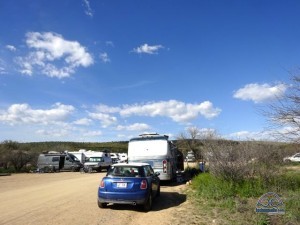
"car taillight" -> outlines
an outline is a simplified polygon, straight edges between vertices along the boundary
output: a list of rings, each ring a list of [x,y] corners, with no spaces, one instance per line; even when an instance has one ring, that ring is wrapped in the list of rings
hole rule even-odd
[[[106,187],[105,186],[104,180],[101,180],[100,187],[102,188]]]
[[[163,173],[167,173],[167,161],[165,160],[163,160]]]
[[[147,181],[146,180],[142,180],[141,183],[140,188],[143,189],[147,189]]]

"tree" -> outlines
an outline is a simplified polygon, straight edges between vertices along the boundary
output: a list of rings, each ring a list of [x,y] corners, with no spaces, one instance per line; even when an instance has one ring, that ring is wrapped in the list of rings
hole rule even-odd
[[[203,160],[204,153],[205,149],[203,147],[205,142],[209,140],[215,139],[218,136],[214,130],[205,129],[201,130],[199,128],[195,127],[190,127],[186,130],[187,131],[180,134],[179,135],[177,139],[178,139],[178,146],[182,151],[185,155],[187,152],[192,151],[194,154],[196,159],[199,160]]]
[[[26,147],[21,145],[17,142],[16,142],[8,140],[1,143],[0,148],[1,157],[0,160],[0,166],[2,166],[6,169],[11,165],[14,167],[17,172],[20,172],[24,166],[28,163],[33,159],[35,155],[28,150],[30,149]]]
[[[6,169],[8,168],[8,165],[10,160],[9,158],[11,151],[19,148],[19,146],[18,142],[16,142],[9,140],[4,140],[0,145],[0,167],[2,167]]]
[[[272,133],[277,140],[291,141],[296,142],[300,142],[300,76],[292,76],[292,84],[287,87],[289,87],[287,91],[283,96],[279,97],[272,103],[268,105],[266,110],[263,110],[263,113],[266,117],[270,125],[271,130],[272,128]]]

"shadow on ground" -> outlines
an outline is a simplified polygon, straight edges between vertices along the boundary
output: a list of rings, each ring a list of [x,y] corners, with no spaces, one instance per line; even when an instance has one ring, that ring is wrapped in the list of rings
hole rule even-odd
[[[185,202],[187,198],[185,194],[181,194],[177,192],[164,192],[162,189],[161,191],[160,196],[154,199],[153,202],[152,210],[150,211],[158,211],[170,208],[175,207]],[[131,205],[125,205],[119,204],[121,205],[115,204],[109,204],[107,207],[111,209],[120,210],[128,210],[143,211],[143,206],[139,205],[135,206]]]

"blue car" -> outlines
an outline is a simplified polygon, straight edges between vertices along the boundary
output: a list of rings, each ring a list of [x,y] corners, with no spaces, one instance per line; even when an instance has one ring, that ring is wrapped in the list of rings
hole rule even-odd
[[[145,211],[151,210],[153,198],[160,195],[160,181],[158,172],[155,173],[150,165],[146,163],[131,163],[129,164],[123,163],[113,165],[102,180],[98,189],[98,204],[99,208],[104,208],[110,203],[117,204],[121,204],[142,205]]]

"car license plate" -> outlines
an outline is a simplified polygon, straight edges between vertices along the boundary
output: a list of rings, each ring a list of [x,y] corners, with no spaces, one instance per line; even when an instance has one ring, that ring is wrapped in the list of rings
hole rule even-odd
[[[127,187],[127,183],[117,183],[117,188],[126,188]]]

